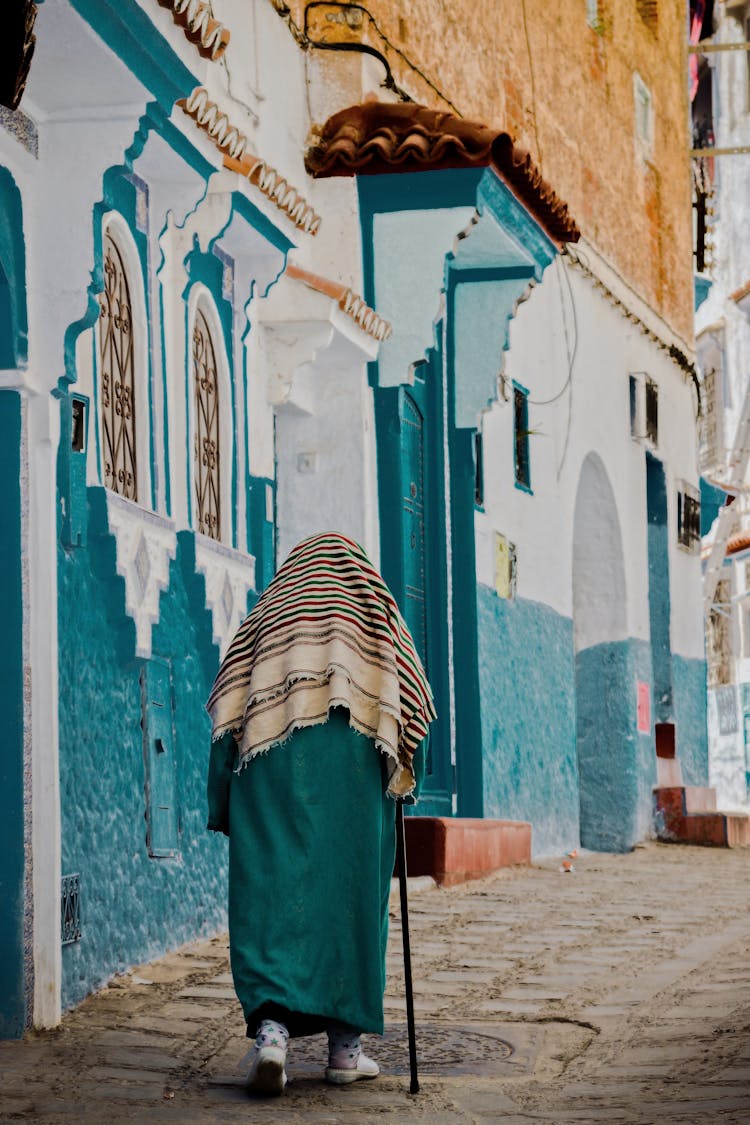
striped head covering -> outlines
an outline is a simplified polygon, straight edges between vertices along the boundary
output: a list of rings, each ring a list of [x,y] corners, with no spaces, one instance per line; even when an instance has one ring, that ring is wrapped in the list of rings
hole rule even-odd
[[[231,729],[239,743],[240,767],[271,746],[286,741],[296,729],[326,722],[331,709],[341,705],[349,710],[351,726],[370,739],[390,758],[389,792],[395,796],[407,795],[414,788],[413,755],[435,715],[431,690],[408,629],[385,582],[357,543],[336,532],[313,535],[296,546],[240,627],[224,656],[206,707],[212,719],[214,741]]]

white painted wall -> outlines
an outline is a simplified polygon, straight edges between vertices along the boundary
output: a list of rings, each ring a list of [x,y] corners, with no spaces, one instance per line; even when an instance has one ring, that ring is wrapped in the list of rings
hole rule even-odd
[[[750,156],[741,155],[717,158],[714,163],[713,264],[710,273],[714,285],[696,314],[696,333],[699,358],[704,365],[717,366],[718,351],[723,348],[722,406],[725,454],[724,463],[712,467],[714,477],[722,478],[732,457],[742,405],[750,378],[750,318],[730,295],[750,280]],[[743,654],[743,601],[733,602],[731,635],[733,652],[732,679],[737,701],[737,732],[725,734],[720,731],[715,694],[709,690],[709,755],[711,784],[716,787],[719,807],[750,810],[750,796],[745,781],[746,754],[740,685],[750,683],[750,662]],[[712,57],[714,132],[718,147],[746,146],[750,144],[750,81],[746,51],[719,52]],[[724,43],[745,41],[743,18],[747,13],[745,5],[727,11],[723,5],[715,10],[715,40]],[[732,588],[741,593],[745,588],[745,558],[725,564],[731,572]],[[738,520],[737,531],[750,529],[750,509],[744,497],[735,503],[744,509]]]
[[[647,641],[649,634],[645,446],[630,436],[629,372],[646,371],[659,387],[659,447],[653,452],[664,461],[668,488],[673,652],[686,656],[703,657],[703,641],[700,611],[700,570],[698,558],[677,548],[676,499],[678,479],[697,483],[695,444],[695,395],[685,377],[666,352],[610,302],[583,272],[558,258],[519,308],[510,328],[510,346],[504,360],[504,380],[508,401],[499,400],[483,417],[485,511],[477,515],[479,581],[494,586],[492,535],[497,530],[517,545],[519,596],[546,604],[565,616],[572,616],[572,571],[574,516],[581,465],[591,451],[601,458],[613,491],[624,552],[625,585],[627,590],[626,635]],[[532,496],[514,486],[512,379],[528,389]],[[608,639],[598,630],[582,645]],[[602,566],[610,565],[603,543]]]

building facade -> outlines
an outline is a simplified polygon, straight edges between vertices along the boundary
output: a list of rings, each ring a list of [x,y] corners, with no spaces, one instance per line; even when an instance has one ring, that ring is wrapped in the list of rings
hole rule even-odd
[[[538,1],[482,29],[427,2],[406,16],[393,4],[282,4],[265,0],[45,0],[36,17],[36,49],[19,108],[3,112],[0,133],[1,453],[14,488],[4,495],[7,712],[13,722],[5,771],[2,876],[11,906],[3,922],[3,1035],[49,1024],[112,974],[224,923],[225,842],[205,833],[204,775],[210,731],[203,705],[225,644],[290,547],[305,534],[336,527],[361,541],[395,591],[427,666],[439,706],[422,814],[531,820],[536,854],[584,846],[620,850],[653,833],[652,789],[658,780],[655,735],[669,729],[686,781],[706,783],[705,682],[697,541],[687,515],[698,481],[694,434],[699,399],[691,365],[689,203],[682,5],[580,4],[564,26]],[[553,32],[565,38],[565,50],[546,51]]]
[[[696,342],[704,402],[700,439],[700,463],[703,493],[709,499],[704,516],[704,552],[709,560],[715,543],[719,551],[706,604],[710,778],[723,808],[750,811],[750,612],[750,574],[747,567],[750,545],[750,519],[747,492],[747,430],[750,347],[750,239],[747,231],[750,194],[750,83],[747,45],[750,7],[742,2],[713,6],[705,12],[701,38],[716,50],[707,51],[696,65],[693,111],[695,148],[712,147],[720,153],[695,159],[696,260],[697,276]],[[721,522],[717,513],[729,503]]]

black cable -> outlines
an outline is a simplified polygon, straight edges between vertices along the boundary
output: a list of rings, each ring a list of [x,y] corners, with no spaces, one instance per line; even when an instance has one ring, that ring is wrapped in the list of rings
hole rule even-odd
[[[537,160],[540,172],[542,171],[542,151],[539,136],[537,117],[537,108],[535,82],[533,62],[528,26],[526,4],[526,0],[522,0],[522,9],[523,25],[527,49],[531,88],[531,99],[533,118],[534,131],[537,147]]]
[[[405,978],[405,988],[410,1067],[410,1093],[415,1094],[419,1092],[413,995],[407,895],[407,876],[403,804],[402,800],[396,800],[396,845],[399,879]]]

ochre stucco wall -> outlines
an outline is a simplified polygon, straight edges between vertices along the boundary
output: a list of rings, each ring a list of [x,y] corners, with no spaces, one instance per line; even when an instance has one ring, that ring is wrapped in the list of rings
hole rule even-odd
[[[328,40],[364,41],[385,52],[397,83],[418,101],[508,130],[530,153],[546,179],[569,206],[582,231],[645,300],[688,341],[692,335],[692,243],[684,0],[659,0],[657,26],[649,27],[639,14],[637,0],[599,0],[600,22],[598,31],[587,25],[585,0],[552,4],[545,0],[493,0],[484,6],[459,0],[368,0],[365,7],[377,26],[357,6],[310,9],[307,26],[323,32]],[[636,145],[633,73],[637,71],[652,92],[655,118],[653,153],[645,160]],[[330,67],[343,68],[348,54],[312,50]],[[301,28],[305,21],[305,2],[292,0],[292,18]]]

